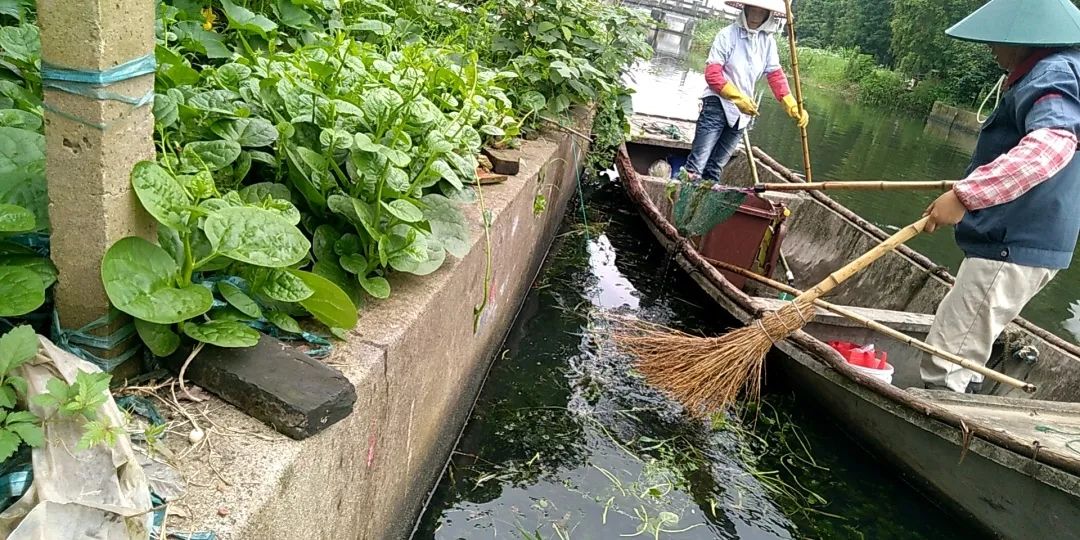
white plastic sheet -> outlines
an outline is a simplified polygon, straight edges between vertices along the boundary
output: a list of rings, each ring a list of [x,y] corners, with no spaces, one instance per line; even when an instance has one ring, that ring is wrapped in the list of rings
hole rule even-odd
[[[44,424],[46,444],[32,451],[33,483],[23,497],[0,515],[0,534],[9,540],[145,540],[149,538],[153,519],[149,485],[127,435],[119,436],[115,445],[98,445],[88,450],[77,450],[76,446],[83,433],[84,421],[57,417]],[[19,368],[29,387],[28,395],[34,396],[47,392],[46,384],[52,376],[73,384],[79,371],[100,372],[97,367],[59,348],[46,338],[39,336],[41,347],[35,359]],[[124,426],[123,415],[110,394],[98,414],[113,426]],[[29,410],[42,417],[48,414],[32,402]]]

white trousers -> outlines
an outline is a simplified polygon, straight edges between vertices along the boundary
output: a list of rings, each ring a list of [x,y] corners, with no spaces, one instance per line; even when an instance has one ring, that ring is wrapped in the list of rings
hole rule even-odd
[[[1025,305],[1054,278],[1058,270],[1018,265],[1007,262],[973,258],[966,258],[961,265],[954,285],[939,304],[926,343],[984,366],[989,359],[993,344],[1008,323],[1018,316]],[[923,382],[946,387],[957,392],[964,392],[971,381],[982,382],[982,375],[930,355],[925,355],[921,363],[920,371]]]

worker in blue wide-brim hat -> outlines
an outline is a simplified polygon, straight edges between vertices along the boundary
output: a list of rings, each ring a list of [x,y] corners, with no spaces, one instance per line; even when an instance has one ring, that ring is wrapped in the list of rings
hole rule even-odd
[[[926,342],[985,366],[994,341],[1030,300],[1052,280],[1058,271],[1069,267],[1080,232],[1080,160],[1075,158],[1080,130],[1080,49],[1080,11],[1068,0],[992,0],[947,30],[947,36],[988,44],[999,65],[1007,72],[998,104],[983,125],[965,178],[925,209],[930,218],[927,232],[943,225],[955,225],[955,240],[965,255],[954,284],[939,306]],[[928,355],[922,362],[921,375],[926,388],[947,388],[957,392],[978,392],[981,388],[981,375]]]

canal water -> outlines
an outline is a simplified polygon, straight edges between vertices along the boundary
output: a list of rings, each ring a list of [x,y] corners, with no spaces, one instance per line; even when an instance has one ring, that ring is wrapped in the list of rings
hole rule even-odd
[[[758,406],[747,405],[704,423],[688,421],[676,407],[642,382],[607,336],[603,313],[621,312],[691,332],[717,334],[732,323],[704,299],[696,285],[663,253],[616,183],[597,179],[586,185],[583,209],[571,208],[550,255],[488,377],[466,429],[413,537],[417,539],[605,539],[632,538],[712,539],[835,538],[974,538],[972,525],[943,510],[904,483],[902,474],[869,454],[795,390],[772,384]],[[821,89],[805,88],[811,119],[809,130],[815,180],[931,180],[960,178],[974,137],[944,132],[910,115],[860,106]],[[675,61],[659,60],[643,65],[633,72],[636,111],[694,120],[703,83],[701,75]],[[918,220],[932,193],[835,193],[831,196],[886,229]],[[1080,334],[1080,320],[1073,315],[1078,270],[1062,273],[1023,315],[1071,340]],[[803,168],[798,131],[765,90],[761,115],[751,133],[752,142],[795,171]],[[948,232],[916,238],[911,246],[954,270],[961,257]]]
[[[815,181],[838,180],[955,180],[963,177],[977,136],[960,132],[950,133],[924,118],[900,111],[861,105],[846,97],[804,83],[804,99],[811,119],[807,129],[813,177]],[[696,120],[698,101],[706,82],[699,70],[688,68],[681,60],[659,58],[636,68],[627,78],[635,88],[635,112]],[[1061,273],[1022,311],[1022,316],[1070,341],[1080,342],[1080,263]],[[836,192],[829,195],[866,219],[886,229],[901,227],[917,220],[936,194],[932,192]],[[761,113],[750,132],[752,143],[793,171],[803,173],[803,148],[798,130],[762,81]],[[930,235],[921,235],[908,243],[911,247],[955,272],[962,258],[949,228]]]
[[[876,538],[930,539],[971,537],[971,529],[910,488],[887,463],[880,463],[844,435],[836,424],[787,388],[770,387],[758,408],[744,408],[699,424],[687,420],[674,405],[646,386],[629,368],[630,359],[616,349],[606,332],[604,313],[625,313],[688,331],[716,334],[733,323],[704,299],[692,280],[660,249],[616,182],[597,181],[587,188],[585,219],[580,208],[571,208],[553,249],[490,373],[463,436],[416,532],[415,539],[548,539],[615,540],[621,538],[715,539]]]

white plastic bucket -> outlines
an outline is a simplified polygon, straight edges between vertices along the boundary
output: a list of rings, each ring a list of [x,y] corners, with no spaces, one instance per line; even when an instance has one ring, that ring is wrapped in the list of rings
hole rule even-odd
[[[848,365],[859,372],[878,379],[888,384],[892,384],[892,378],[894,371],[894,367],[890,364],[886,363],[885,369],[874,369],[848,363]]]

